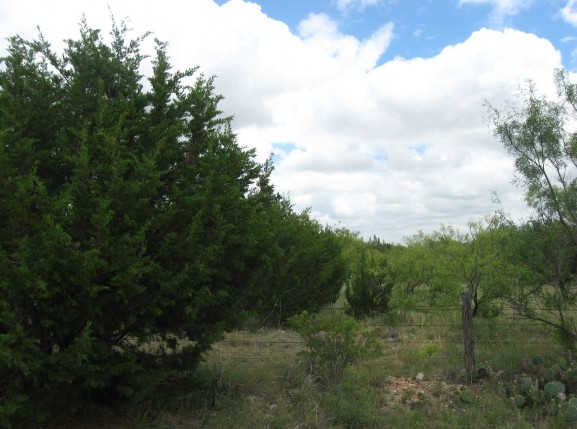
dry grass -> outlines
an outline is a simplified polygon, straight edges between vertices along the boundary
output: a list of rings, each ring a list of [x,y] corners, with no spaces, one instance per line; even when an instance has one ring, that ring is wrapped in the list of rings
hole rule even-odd
[[[492,320],[475,320],[477,341],[476,350],[478,365],[488,369],[489,378],[472,383],[463,374],[460,316],[457,312],[440,312],[433,314],[418,313],[399,317],[376,317],[365,321],[366,329],[376,329],[385,350],[384,357],[358,364],[348,370],[343,381],[337,386],[322,388],[312,378],[298,355],[305,345],[299,335],[288,329],[263,329],[231,332],[208,353],[201,370],[206,382],[200,392],[166,391],[162,400],[149,399],[133,405],[123,417],[108,416],[101,422],[75,422],[75,427],[90,429],[117,427],[122,429],[145,428],[366,428],[409,427],[413,428],[474,427],[509,427],[513,428],[546,427],[566,427],[555,418],[545,415],[539,410],[517,410],[507,397],[504,386],[518,373],[530,371],[530,358],[537,353],[547,359],[556,359],[562,352],[548,329],[531,323],[503,318]],[[462,402],[464,391],[473,399],[471,403]],[[424,379],[416,379],[417,373],[423,373]]]
[[[298,334],[291,330],[271,329],[261,329],[253,331],[236,331],[226,334],[224,340],[214,345],[210,353],[207,354],[206,360],[213,363],[222,363],[227,365],[254,364],[254,361],[262,362],[268,360],[276,361],[281,360],[295,360],[299,351],[304,348],[304,343],[302,339]]]

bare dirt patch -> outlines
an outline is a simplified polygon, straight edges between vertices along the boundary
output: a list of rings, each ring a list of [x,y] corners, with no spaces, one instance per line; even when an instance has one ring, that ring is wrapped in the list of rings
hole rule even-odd
[[[441,380],[431,379],[403,378],[387,377],[382,384],[383,392],[382,401],[385,408],[393,409],[399,407],[406,407],[412,410],[417,410],[432,407],[436,409],[443,408],[457,410],[463,410],[477,400],[477,393],[481,386],[477,385],[450,384]]]

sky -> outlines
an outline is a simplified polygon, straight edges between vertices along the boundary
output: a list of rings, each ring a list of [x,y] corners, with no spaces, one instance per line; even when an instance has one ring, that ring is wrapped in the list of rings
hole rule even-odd
[[[349,229],[368,239],[374,235],[387,242],[399,242],[421,231],[429,234],[445,224],[463,229],[470,220],[478,220],[501,208],[515,220],[527,220],[531,215],[523,200],[523,190],[514,185],[514,162],[491,132],[486,102],[500,109],[517,102],[519,89],[531,79],[543,95],[554,96],[553,73],[557,67],[577,72],[577,0],[179,0],[111,0],[104,2],[85,0],[0,0],[0,56],[6,54],[7,37],[17,34],[29,40],[37,36],[37,25],[56,50],[62,50],[64,39],[77,37],[79,21],[84,13],[89,25],[109,34],[111,11],[117,21],[127,18],[135,37],[148,31],[169,44],[167,49],[176,70],[198,65],[206,76],[215,76],[216,91],[224,96],[221,107],[225,114],[234,116],[233,127],[241,146],[256,149],[257,159],[262,162],[272,155],[275,166],[273,181],[278,191],[289,196],[296,210],[310,209],[311,216],[330,227]]]

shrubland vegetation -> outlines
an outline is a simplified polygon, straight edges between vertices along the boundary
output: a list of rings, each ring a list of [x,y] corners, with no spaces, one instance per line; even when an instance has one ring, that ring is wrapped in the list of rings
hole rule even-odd
[[[134,427],[466,427],[553,427],[577,420],[576,324],[573,317],[577,298],[577,135],[572,128],[577,117],[577,87],[562,70],[557,72],[558,100],[541,98],[531,83],[522,94],[523,106],[502,112],[489,106],[494,134],[515,158],[517,178],[535,217],[515,224],[501,210],[460,230],[447,225],[430,234],[420,233],[397,245],[373,237],[366,242],[355,232],[319,225],[306,211],[299,212],[271,185],[272,162],[257,163],[254,151],[238,146],[229,118],[220,113],[213,81],[195,69],[173,71],[164,42],[156,41],[150,77],[140,73],[148,59],[140,50],[148,34],[131,40],[126,25],[113,23],[109,42],[83,20],[78,40],[68,40],[63,54],[54,52],[42,35],[32,42],[14,36],[0,69],[0,427],[82,426],[86,421],[75,416],[98,413],[103,426]],[[478,351],[483,367],[475,380],[461,376],[459,343],[438,340],[460,335],[459,295],[468,290],[478,334],[492,340],[525,339],[514,350],[506,345]],[[249,353],[237,344],[282,344],[284,354],[247,367],[234,360]],[[424,370],[428,380],[412,378]],[[434,361],[443,352],[448,361]]]

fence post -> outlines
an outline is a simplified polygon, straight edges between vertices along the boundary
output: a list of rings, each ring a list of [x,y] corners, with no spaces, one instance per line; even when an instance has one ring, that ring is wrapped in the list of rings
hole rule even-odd
[[[475,368],[474,347],[474,341],[473,322],[472,311],[470,305],[469,294],[466,290],[461,293],[462,322],[464,341],[465,368],[468,376],[471,375]]]

